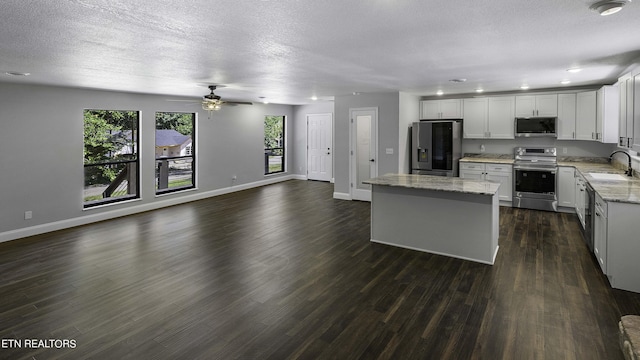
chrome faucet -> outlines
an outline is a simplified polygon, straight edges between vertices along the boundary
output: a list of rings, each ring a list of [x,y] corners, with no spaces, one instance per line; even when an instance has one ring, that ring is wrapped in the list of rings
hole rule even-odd
[[[609,162],[611,162],[614,154],[619,153],[625,154],[628,158],[628,168],[625,172],[626,175],[631,177],[632,175],[633,177],[633,172],[631,160],[631,156],[626,152],[622,150],[617,150],[613,152],[612,152],[609,157]]]

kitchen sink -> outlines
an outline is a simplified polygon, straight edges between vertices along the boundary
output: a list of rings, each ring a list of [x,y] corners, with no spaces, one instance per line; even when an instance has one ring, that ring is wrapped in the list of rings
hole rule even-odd
[[[588,173],[591,177],[597,180],[607,180],[624,181],[628,181],[630,178],[627,176],[622,175],[618,174],[602,173]]]

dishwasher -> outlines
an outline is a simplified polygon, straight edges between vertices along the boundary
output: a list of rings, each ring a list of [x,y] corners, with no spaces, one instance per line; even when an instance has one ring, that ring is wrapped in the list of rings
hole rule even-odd
[[[595,204],[595,192],[593,188],[588,184],[590,183],[585,182],[585,187],[587,196],[585,198],[585,215],[584,213],[585,224],[583,233],[584,239],[590,251],[593,252],[594,250],[594,226]]]

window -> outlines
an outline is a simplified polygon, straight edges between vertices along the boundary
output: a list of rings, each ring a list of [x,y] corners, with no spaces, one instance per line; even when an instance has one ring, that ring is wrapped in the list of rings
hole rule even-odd
[[[139,124],[139,112],[135,111],[103,110],[84,110],[84,191],[83,200],[85,208],[131,199],[139,197],[138,128]]]
[[[264,159],[265,175],[281,172],[285,171],[284,159],[285,159],[285,116],[266,116],[264,122]]]
[[[195,113],[157,112],[156,117],[155,151],[156,173],[156,194],[160,194],[187,189],[195,188]]]

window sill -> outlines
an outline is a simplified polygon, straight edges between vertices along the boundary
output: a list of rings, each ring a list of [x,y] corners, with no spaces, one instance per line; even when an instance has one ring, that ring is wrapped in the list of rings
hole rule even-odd
[[[196,187],[189,187],[191,188],[179,189],[181,190],[170,191],[158,194],[157,192],[154,197],[158,198],[167,196],[175,194],[180,194],[184,193],[198,190],[198,188]]]
[[[88,207],[84,207],[84,203],[82,211],[86,211],[115,206],[113,205],[126,204],[140,201],[142,200],[141,196],[136,198],[119,201],[116,201],[94,206]]]

